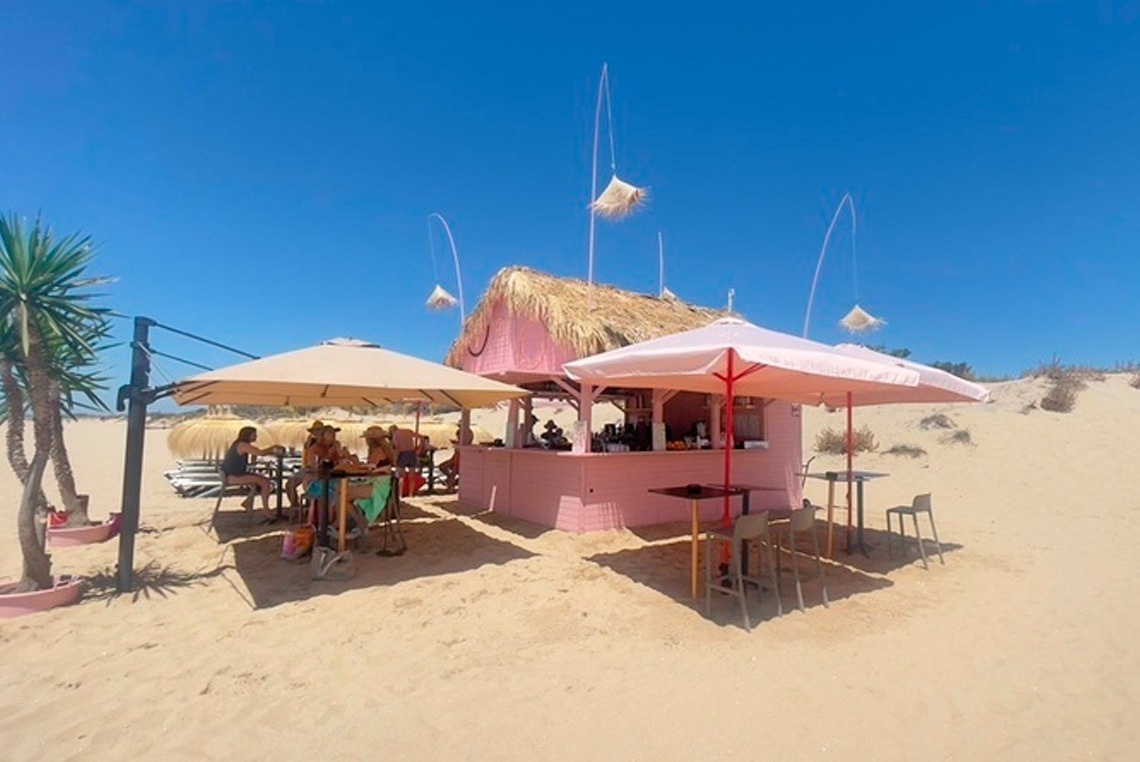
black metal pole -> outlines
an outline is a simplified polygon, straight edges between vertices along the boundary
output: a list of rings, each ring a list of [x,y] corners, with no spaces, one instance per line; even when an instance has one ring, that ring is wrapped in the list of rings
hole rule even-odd
[[[141,481],[147,405],[149,401],[149,358],[147,353],[150,327],[155,326],[155,321],[144,317],[136,317],[134,321],[134,332],[132,344],[132,365],[129,385],[119,390],[119,402],[120,410],[124,395],[128,401],[128,421],[121,506],[122,518],[119,546],[117,577],[117,588],[120,593],[131,592],[133,584],[133,563],[135,539],[139,524]]]

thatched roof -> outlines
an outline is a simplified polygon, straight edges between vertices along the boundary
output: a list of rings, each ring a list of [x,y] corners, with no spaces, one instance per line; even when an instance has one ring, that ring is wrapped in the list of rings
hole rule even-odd
[[[554,276],[518,265],[502,269],[495,275],[475,310],[467,319],[462,333],[450,349],[444,363],[454,367],[461,367],[463,347],[481,344],[489,325],[494,305],[502,299],[509,313],[542,321],[556,342],[570,347],[579,358],[654,338],[704,326],[727,313],[690,304],[671,297],[660,298],[597,283],[593,284],[592,309],[587,310],[587,284],[584,280]]]

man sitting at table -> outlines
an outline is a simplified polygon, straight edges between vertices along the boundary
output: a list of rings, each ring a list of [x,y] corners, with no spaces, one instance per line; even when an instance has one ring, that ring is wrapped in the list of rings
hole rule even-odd
[[[396,461],[397,473],[401,476],[409,470],[416,469],[426,441],[425,437],[411,430],[401,428],[394,423],[389,429],[389,433],[392,445],[396,453]]]

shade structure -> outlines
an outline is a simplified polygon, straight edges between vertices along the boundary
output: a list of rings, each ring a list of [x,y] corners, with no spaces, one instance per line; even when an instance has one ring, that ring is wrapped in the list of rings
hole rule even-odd
[[[908,403],[939,403],[988,402],[991,393],[983,387],[937,368],[878,352],[856,344],[839,344],[834,350],[848,357],[914,371],[920,379],[916,385],[903,387],[887,387],[827,395],[822,401],[829,407],[846,409],[846,505],[848,517],[848,533],[851,525],[854,439],[853,408],[857,406]],[[829,540],[827,549],[830,556],[831,549]]]
[[[258,433],[257,445],[262,447],[278,443],[268,426],[230,414],[211,414],[180,422],[171,428],[167,436],[167,444],[171,453],[180,458],[199,458],[211,460],[221,460],[230,446],[236,439],[241,429],[247,426],[254,427]]]
[[[588,384],[677,390],[733,396],[756,396],[818,405],[826,396],[852,391],[869,392],[896,386],[916,386],[920,375],[914,370],[845,356],[827,345],[762,328],[737,318],[721,318],[704,327],[638,343],[566,364],[563,368],[571,378]],[[731,485],[733,405],[726,405],[725,489]],[[724,520],[728,520],[728,497],[724,500]]]
[[[848,391],[869,393],[916,385],[920,377],[915,370],[847,356],[827,345],[756,326],[738,318],[721,318],[704,327],[646,341],[568,363],[563,367],[571,378],[589,384],[678,390],[725,395],[727,379],[733,377],[732,394],[772,398],[815,405]]]
[[[177,382],[173,391],[174,400],[181,405],[232,404],[299,407],[336,407],[349,408],[372,407],[409,401],[421,401],[475,408],[491,406],[501,401],[529,395],[525,390],[433,362],[395,352],[366,342],[349,339],[335,339],[315,346],[270,356],[197,375]]]
[[[851,358],[880,363],[914,371],[918,374],[918,383],[914,386],[893,386],[852,392],[852,405],[865,405],[904,403],[930,403],[985,402],[990,400],[990,392],[984,387],[937,368],[878,352],[856,344],[841,344],[834,347],[835,351]],[[832,407],[846,407],[846,394],[826,396],[822,401]]]

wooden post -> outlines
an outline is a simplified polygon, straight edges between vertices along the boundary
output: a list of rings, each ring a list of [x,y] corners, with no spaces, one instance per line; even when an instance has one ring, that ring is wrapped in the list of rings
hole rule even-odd
[[[509,400],[508,413],[505,436],[505,444],[507,448],[514,448],[520,445],[517,442],[518,437],[519,411],[520,408],[518,399]]]

